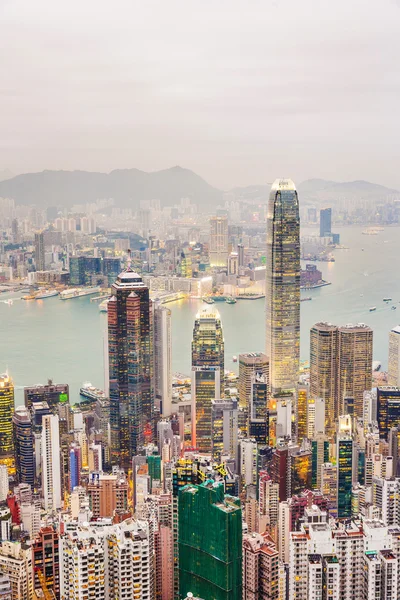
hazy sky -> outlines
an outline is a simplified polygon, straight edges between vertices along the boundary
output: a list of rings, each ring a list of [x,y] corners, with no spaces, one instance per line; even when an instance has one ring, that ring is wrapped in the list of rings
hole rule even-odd
[[[267,182],[286,175],[298,182],[312,176],[340,180],[365,179],[400,188],[400,0],[131,0],[0,0],[0,168],[20,172],[48,169],[82,169],[107,171],[117,168],[161,169],[178,164],[192,169],[213,184],[225,188],[235,185]]]

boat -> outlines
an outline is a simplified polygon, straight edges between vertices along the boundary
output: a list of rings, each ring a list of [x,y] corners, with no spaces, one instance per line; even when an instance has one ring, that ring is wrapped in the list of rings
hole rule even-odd
[[[376,307],[372,307],[368,310],[371,312],[376,311]]]
[[[302,302],[307,301],[311,301],[312,299],[312,297],[304,297],[303,299],[302,297],[300,301]]]
[[[106,399],[106,395],[104,391],[100,389],[95,387],[89,382],[85,382],[81,388],[80,389],[80,394],[81,396],[90,400],[95,400],[93,401],[99,400]]]
[[[237,302],[237,300],[235,298],[231,297],[227,297],[225,301],[228,304],[236,304]]]
[[[10,306],[13,305],[13,299],[6,299],[8,300],[4,300],[1,302]]]
[[[109,298],[108,298],[104,300],[99,304],[99,311],[102,312],[107,312],[108,310],[108,304]]]
[[[203,297],[202,300],[208,304],[214,304],[214,302],[215,302],[213,298],[207,297]]]
[[[391,310],[396,310],[397,308],[394,304],[391,308]]]
[[[56,296],[60,293],[56,290],[45,290],[43,291],[38,293],[35,297],[36,300],[43,299]]]
[[[60,293],[60,300],[66,300],[85,296],[94,294],[100,292],[101,290],[100,286],[94,286],[96,287],[80,288],[72,288],[65,290]]]
[[[21,299],[26,301],[35,300],[36,298],[36,296],[34,295],[25,295],[24,297],[23,295]]]
[[[238,360],[236,355],[234,355],[232,359],[235,364],[237,361]]]
[[[390,297],[387,297],[383,298],[384,303],[385,302],[389,302],[392,301],[392,298]]]
[[[374,372],[378,372],[381,368],[382,364],[380,361],[373,361],[372,368]]]

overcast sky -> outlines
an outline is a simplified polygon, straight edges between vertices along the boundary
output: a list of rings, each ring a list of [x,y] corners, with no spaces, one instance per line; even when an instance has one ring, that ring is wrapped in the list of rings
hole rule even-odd
[[[149,171],[180,165],[194,170],[219,188],[268,182],[278,177],[290,177],[298,182],[313,177],[340,180],[365,179],[400,188],[400,0],[84,0],[0,0],[0,170],[8,168],[15,173],[48,169],[79,169],[104,171],[135,167]]]

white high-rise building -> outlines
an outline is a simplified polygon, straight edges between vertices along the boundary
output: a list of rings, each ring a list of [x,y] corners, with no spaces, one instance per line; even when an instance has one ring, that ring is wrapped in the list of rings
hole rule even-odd
[[[117,525],[95,526],[83,524],[60,537],[60,597],[70,600],[80,600],[85,597],[100,600],[107,600],[111,598],[135,598],[139,600],[152,600],[154,596],[153,575],[154,554],[148,522],[129,519]]]
[[[210,218],[210,244],[209,251],[210,267],[226,267],[228,260],[228,221],[227,216],[215,216]]]
[[[8,494],[9,488],[9,486],[8,469],[6,465],[0,465],[0,502],[4,502],[6,499]]]
[[[61,477],[60,454],[59,423],[58,415],[44,415],[42,422],[42,492],[44,500],[44,508],[48,511],[56,510],[61,508]]]
[[[400,386],[400,324],[391,330],[389,334],[389,349],[388,372],[388,385],[393,386]]]
[[[172,412],[172,352],[171,329],[171,311],[158,301],[153,303],[154,312],[153,325],[154,339],[153,343],[154,353],[155,396],[156,403],[160,408],[161,415],[166,416],[170,416]]]

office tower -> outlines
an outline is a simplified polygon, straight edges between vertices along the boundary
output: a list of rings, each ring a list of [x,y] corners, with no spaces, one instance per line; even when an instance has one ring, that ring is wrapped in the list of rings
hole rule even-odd
[[[13,432],[14,397],[14,385],[11,378],[8,374],[0,375],[0,465],[7,465],[10,474],[14,468],[14,455]]]
[[[39,570],[45,578],[48,589],[53,591],[58,599],[60,590],[59,579],[59,536],[56,530],[51,526],[45,526],[40,529],[34,538],[32,548],[33,555],[34,585],[35,589],[40,588],[40,583],[38,575]]]
[[[250,406],[252,391],[252,385],[255,374],[266,377],[265,378],[267,385],[269,384],[269,359],[264,353],[256,352],[239,354],[239,381],[238,385],[239,393],[239,406],[248,412]]]
[[[26,483],[34,487],[35,475],[35,465],[33,443],[32,423],[29,411],[23,406],[17,406],[13,416],[13,431],[15,456],[16,476],[18,483]]]
[[[309,398],[308,400],[309,389],[307,385],[299,385],[297,389],[297,417],[296,421],[297,429],[297,440],[300,445],[308,436],[308,406]]]
[[[222,454],[236,459],[238,439],[238,422],[237,399],[217,399],[212,401],[211,418],[212,444],[211,451],[213,460],[220,461]]]
[[[285,392],[276,399],[276,439],[292,438],[292,432],[293,400],[293,396],[291,392]]]
[[[228,258],[228,275],[236,275],[236,277],[239,273],[239,266],[238,253],[236,252],[231,252]]]
[[[46,385],[37,385],[24,388],[24,404],[27,409],[31,410],[32,406],[43,401],[47,403],[52,412],[55,412],[60,404],[69,404],[69,384],[54,384],[50,379]]]
[[[328,500],[328,504],[329,514],[334,517],[337,517],[337,466],[329,462],[326,462],[321,467],[321,485],[320,489],[322,493]]]
[[[353,440],[349,435],[343,434],[338,434],[336,442],[337,456],[337,496],[338,518],[347,518],[351,517],[351,502],[352,480],[353,458]]]
[[[373,330],[365,324],[359,324],[357,325],[348,325],[338,328],[338,403],[340,414],[342,414],[343,402],[345,397],[350,397],[354,398],[354,411],[357,418],[363,419],[363,392],[372,388]]]
[[[45,271],[45,253],[44,234],[43,232],[35,233],[35,238],[34,242],[35,246],[35,263],[36,271]]]
[[[389,349],[388,372],[388,384],[391,386],[400,386],[400,325],[395,327],[390,331],[389,336]]]
[[[237,245],[238,261],[238,267],[240,268],[245,266],[245,261],[244,246],[243,244],[239,244]]]
[[[90,504],[90,508],[93,513],[93,518],[108,518],[113,516],[114,510],[126,510],[128,507],[128,483],[124,472],[117,469],[112,474],[91,473],[89,477],[89,482],[87,488]]]
[[[325,401],[321,398],[314,399],[312,398],[308,398],[307,407],[307,435],[308,439],[313,439],[316,434],[325,432]]]
[[[269,407],[268,402],[269,398],[268,393],[268,383],[267,378],[264,374],[253,373],[251,383],[251,396],[250,400],[248,433],[250,437],[254,438],[258,444],[264,445],[268,445],[269,441]]]
[[[226,267],[228,260],[228,221],[227,216],[215,216],[210,218],[210,235],[209,258],[211,267]]]
[[[312,488],[312,454],[310,450],[304,447],[290,450],[289,454],[290,460],[290,473],[291,495],[293,496],[299,494],[304,490]]]
[[[275,393],[284,390],[294,390],[298,381],[300,342],[300,225],[298,197],[294,183],[288,179],[275,180],[272,186],[269,198],[267,216],[267,253],[266,276],[266,353],[270,361],[270,379],[271,391]]]
[[[331,235],[331,229],[332,209],[330,208],[320,209],[320,237],[329,236]]]
[[[381,439],[388,440],[389,432],[392,427],[396,427],[400,425],[400,387],[381,386],[377,388],[377,418],[379,430],[379,435]]]
[[[310,396],[313,398],[322,398],[325,402],[326,433],[331,437],[334,435],[336,422],[339,414],[339,408],[337,404],[337,389],[336,391],[337,377],[338,339],[338,328],[328,323],[320,323],[314,325],[310,331]]]
[[[45,510],[50,512],[61,508],[61,475],[60,452],[59,423],[59,419],[57,415],[44,415],[42,422],[41,446],[42,454],[42,493],[44,500]]]
[[[216,600],[241,600],[242,596],[242,515],[239,500],[224,494],[224,486],[222,482],[216,483],[208,481],[201,485],[188,485],[182,489],[179,495],[179,589],[181,598],[185,597],[188,591],[203,598],[212,598]]]
[[[273,542],[267,535],[253,534],[245,534],[243,537],[243,598],[246,600],[257,600],[260,598],[268,598],[268,600],[277,600],[281,597],[279,594],[279,557],[278,552]]]
[[[6,465],[0,465],[0,502],[4,502],[7,498],[7,497],[9,490],[9,484],[8,469]]]
[[[129,267],[120,274],[111,289],[112,295],[108,303],[108,332],[110,399],[111,461],[128,469],[132,457],[144,443],[145,428],[152,430],[153,424],[154,397],[152,384],[153,374],[152,312],[148,289],[144,284],[142,278]]]
[[[69,477],[70,475],[69,491],[72,492],[75,487],[80,486],[81,482],[82,459],[82,455],[81,448],[77,443],[71,443],[69,450]]]
[[[153,341],[154,353],[154,375],[155,401],[160,410],[160,414],[164,416],[170,416],[172,412],[172,352],[171,329],[171,311],[160,303],[158,300],[153,303],[154,310],[153,321],[154,343]]]
[[[206,309],[197,314],[193,330],[192,351],[192,384],[191,388],[192,396],[192,446],[196,447],[203,452],[210,452],[212,435],[211,428],[211,418],[212,400],[224,397],[224,340],[219,311],[211,312]]]
[[[13,600],[33,600],[33,592],[32,551],[30,547],[18,542],[3,541],[0,545],[0,573],[8,576],[11,586]]]
[[[312,449],[312,488],[315,489],[321,490],[322,480],[321,478],[322,474],[321,468],[323,464],[327,463],[329,460],[329,443],[326,436],[323,432],[320,432],[315,434],[314,438],[311,443]]]
[[[388,446],[389,446],[388,450],[389,456],[392,456],[393,460],[393,473],[394,477],[398,477],[399,455],[399,438],[400,426],[398,427],[392,427],[389,432],[388,441]]]

